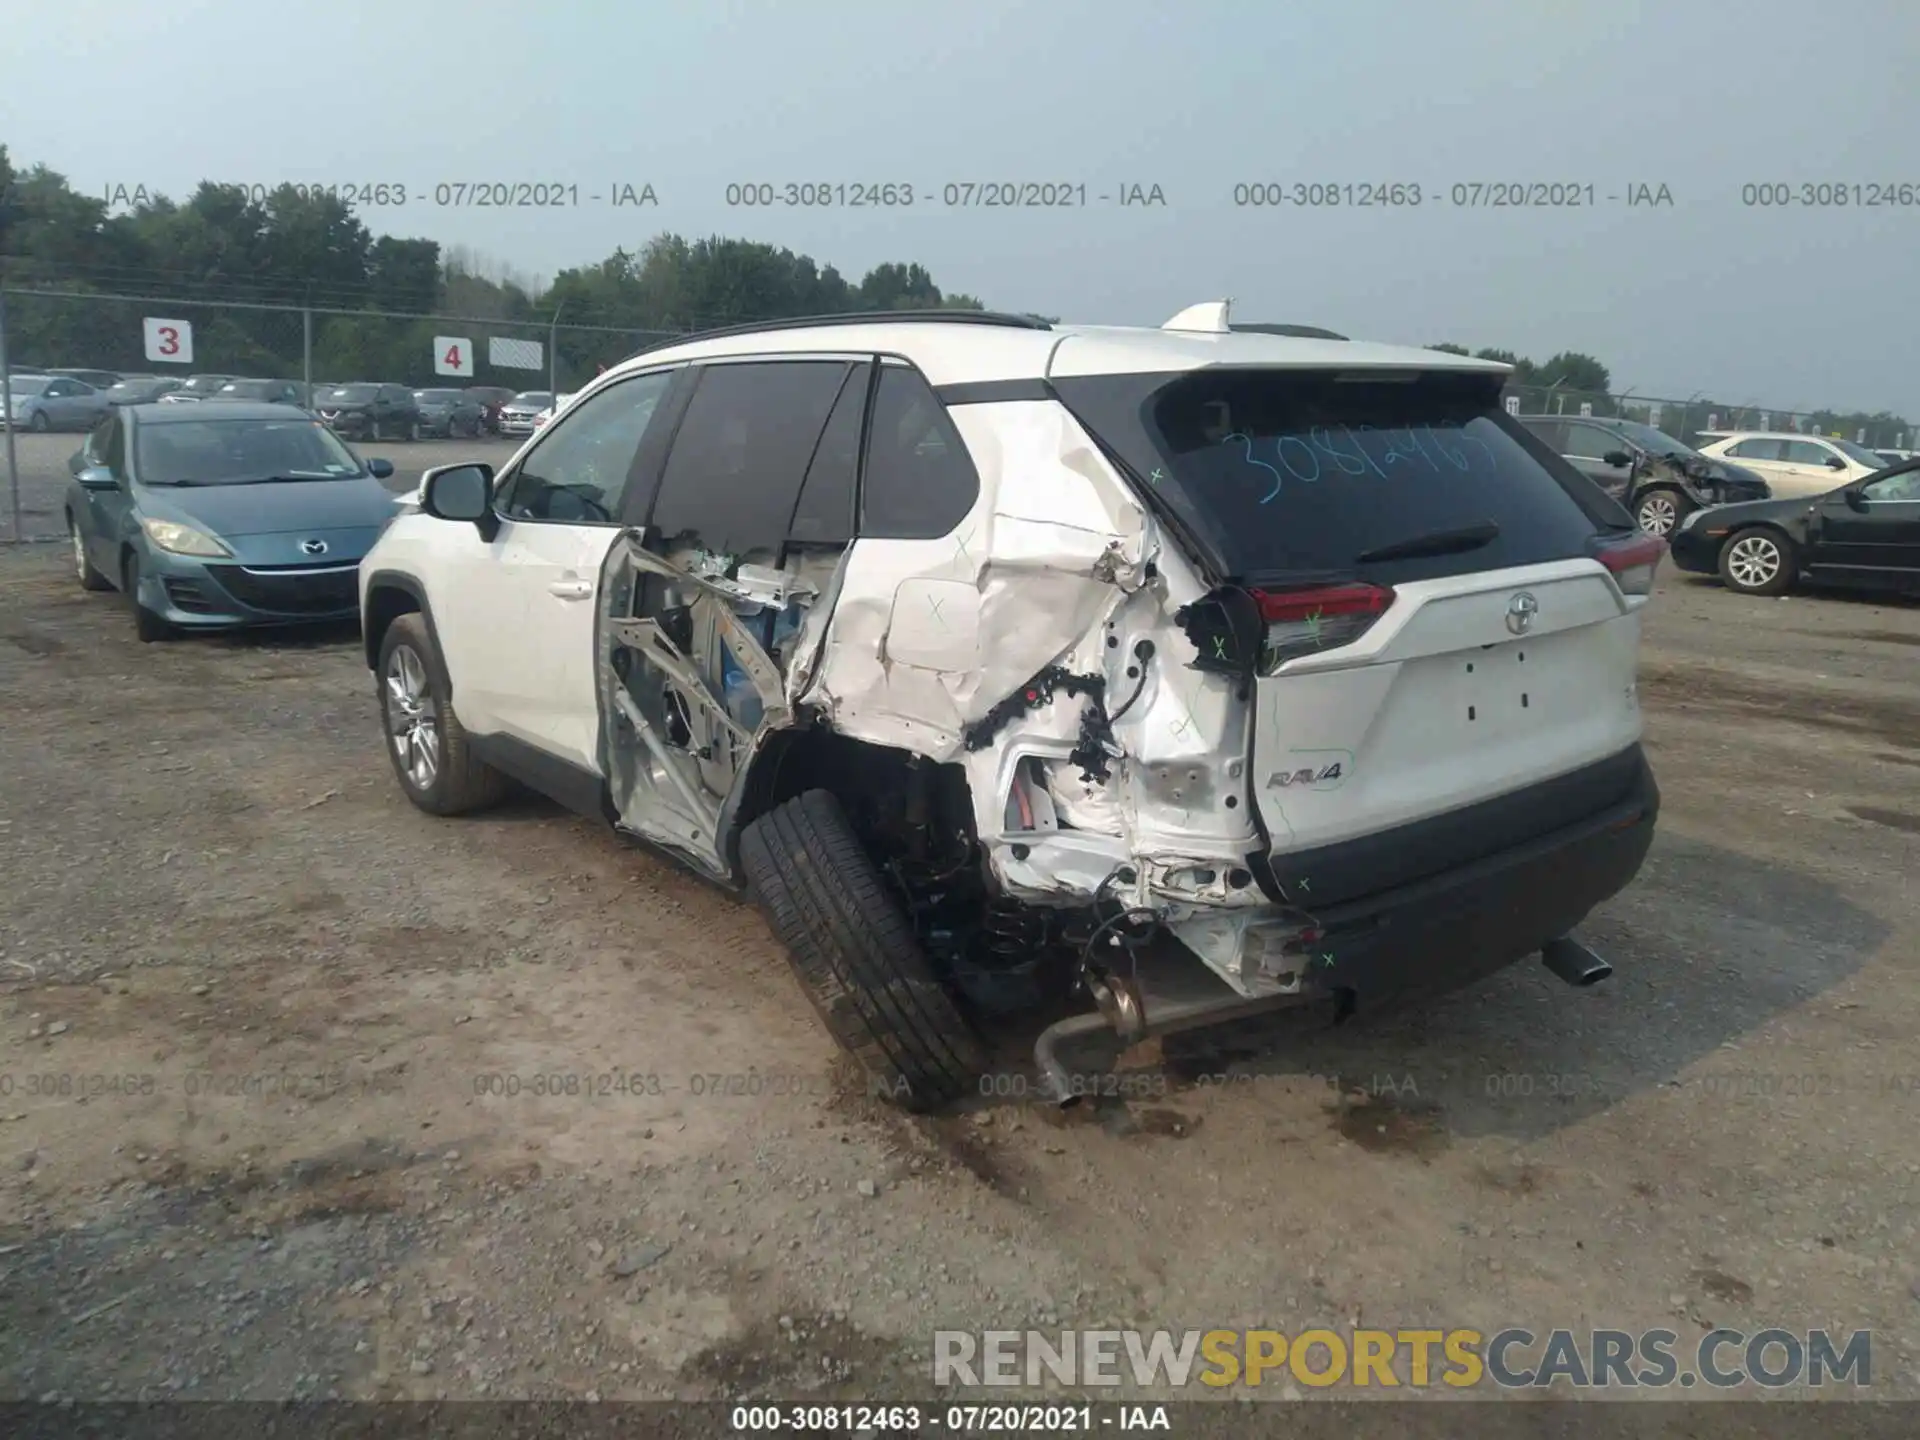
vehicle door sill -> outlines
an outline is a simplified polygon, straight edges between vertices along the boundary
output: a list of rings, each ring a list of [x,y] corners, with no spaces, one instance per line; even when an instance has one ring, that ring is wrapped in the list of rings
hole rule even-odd
[[[486,763],[575,813],[612,826],[617,820],[610,793],[601,775],[511,735],[468,736],[468,744],[476,755]]]

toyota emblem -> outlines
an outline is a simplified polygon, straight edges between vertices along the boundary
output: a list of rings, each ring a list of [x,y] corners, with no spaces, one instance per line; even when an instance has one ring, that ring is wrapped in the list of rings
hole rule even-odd
[[[1531,592],[1518,592],[1510,599],[1505,620],[1506,627],[1513,635],[1522,635],[1529,631],[1539,610],[1537,598]]]
[[[309,539],[301,543],[301,548],[304,553],[311,556],[317,556],[325,554],[329,548],[326,541],[318,539]]]

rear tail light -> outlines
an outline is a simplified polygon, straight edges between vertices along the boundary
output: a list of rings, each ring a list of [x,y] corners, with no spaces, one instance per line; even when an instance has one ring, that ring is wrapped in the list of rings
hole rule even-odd
[[[1269,674],[1286,662],[1298,657],[1351,644],[1367,631],[1394,602],[1393,589],[1364,583],[1320,586],[1286,591],[1250,590],[1267,630],[1261,669]]]
[[[1622,538],[1603,537],[1595,542],[1593,554],[1612,575],[1623,594],[1630,596],[1646,596],[1651,594],[1659,562],[1668,550],[1666,540],[1656,536],[1637,534]]]

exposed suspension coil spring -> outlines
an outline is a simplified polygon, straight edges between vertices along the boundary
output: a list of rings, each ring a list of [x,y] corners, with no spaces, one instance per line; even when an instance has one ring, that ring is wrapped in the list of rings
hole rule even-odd
[[[1010,967],[1036,961],[1051,939],[1046,917],[1030,908],[1015,902],[1000,900],[988,904],[982,919],[979,938],[979,951],[982,959]]]

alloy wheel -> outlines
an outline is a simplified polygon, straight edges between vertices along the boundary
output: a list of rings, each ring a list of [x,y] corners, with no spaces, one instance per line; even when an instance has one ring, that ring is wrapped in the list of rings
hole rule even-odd
[[[1727,570],[1741,588],[1756,589],[1769,583],[1780,573],[1783,558],[1777,543],[1762,535],[1750,535],[1739,538],[1727,552]]]
[[[1643,498],[1638,509],[1638,518],[1641,530],[1649,534],[1664,536],[1672,532],[1677,520],[1677,507],[1671,497],[1662,493],[1656,493]]]
[[[412,646],[402,644],[392,650],[384,679],[385,703],[390,740],[401,769],[416,790],[423,791],[432,788],[440,769],[441,743],[437,709],[424,660]]]

